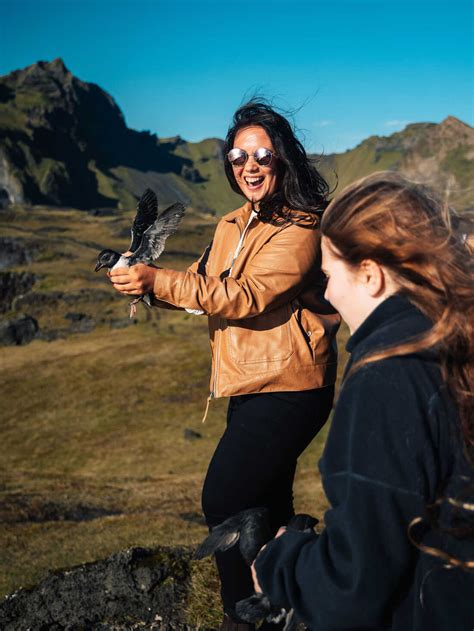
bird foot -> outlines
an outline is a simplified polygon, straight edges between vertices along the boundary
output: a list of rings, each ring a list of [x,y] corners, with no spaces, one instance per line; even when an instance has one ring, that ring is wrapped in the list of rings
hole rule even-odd
[[[129,316],[130,318],[134,318],[135,317],[137,312],[137,308],[136,306],[140,299],[136,299],[132,301],[131,301],[129,305],[130,307],[130,311]]]

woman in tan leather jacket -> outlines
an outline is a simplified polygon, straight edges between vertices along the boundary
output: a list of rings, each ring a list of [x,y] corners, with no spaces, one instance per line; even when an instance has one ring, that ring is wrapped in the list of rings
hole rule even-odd
[[[339,325],[339,317],[324,299],[324,282],[320,267],[319,219],[327,203],[328,186],[309,160],[287,120],[264,102],[253,101],[238,109],[227,135],[225,147],[225,170],[231,187],[247,200],[242,207],[224,216],[217,226],[214,239],[199,261],[184,272],[136,265],[126,270],[113,270],[110,275],[116,289],[131,296],[153,292],[156,306],[172,306],[208,316],[212,354],[210,397],[230,396],[226,428],[210,464],[203,490],[203,510],[210,528],[241,510],[256,506],[266,506],[274,532],[293,515],[292,488],[297,459],[324,424],[332,406],[336,368],[335,334]],[[250,572],[236,548],[216,555],[225,615],[221,629],[249,631],[254,627],[239,621],[233,605],[253,592]]]

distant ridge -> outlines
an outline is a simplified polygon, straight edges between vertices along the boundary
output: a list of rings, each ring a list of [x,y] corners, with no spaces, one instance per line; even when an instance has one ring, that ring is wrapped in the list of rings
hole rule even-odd
[[[127,127],[122,112],[112,97],[97,85],[81,81],[68,70],[61,58],[49,62],[41,61],[0,78],[0,207],[15,203],[40,204],[90,209],[99,207],[132,208],[145,188],[154,188],[164,204],[180,199],[196,209],[220,214],[238,206],[242,199],[230,190],[224,174],[222,154],[223,141],[215,138],[196,143],[187,142],[180,137],[162,139],[146,131],[138,132]],[[358,178],[378,170],[391,169],[434,186],[461,210],[474,208],[474,129],[452,115],[440,123],[415,123],[389,136],[371,136],[352,149],[340,154],[330,154],[320,159],[319,168],[335,185],[337,173],[338,190]]]
[[[389,136],[371,136],[352,149],[340,154],[329,154],[322,159],[321,169],[335,183],[334,172],[338,175],[338,190],[359,178],[379,170],[395,170],[409,178],[427,184],[442,194],[447,195],[450,202],[459,210],[474,209],[474,129],[454,116],[449,116],[440,123],[416,123],[407,125],[404,129]]]

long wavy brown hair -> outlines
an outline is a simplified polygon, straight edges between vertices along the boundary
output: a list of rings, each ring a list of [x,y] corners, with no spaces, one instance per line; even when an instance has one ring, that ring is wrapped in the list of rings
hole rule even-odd
[[[469,461],[474,465],[474,262],[467,235],[459,234],[455,227],[457,215],[430,191],[392,172],[379,172],[362,179],[349,186],[330,203],[323,216],[321,227],[322,234],[329,239],[332,252],[350,266],[356,268],[364,260],[373,260],[388,270],[402,293],[423,312],[433,324],[426,333],[400,344],[366,355],[353,366],[351,373],[366,364],[396,355],[403,355],[435,347],[438,353],[443,379],[458,407],[464,450]]]

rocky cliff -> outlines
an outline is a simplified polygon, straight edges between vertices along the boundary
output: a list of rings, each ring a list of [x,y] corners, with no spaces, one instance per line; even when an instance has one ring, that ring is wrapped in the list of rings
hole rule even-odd
[[[199,143],[185,143],[180,137],[163,140],[146,131],[138,132],[127,127],[122,113],[112,97],[95,84],[83,82],[71,74],[60,58],[50,62],[39,62],[0,78],[0,206],[16,203],[40,204],[89,209],[96,207],[134,207],[137,198],[147,186],[153,187],[164,204],[178,198],[200,209],[209,209],[216,205],[226,209],[235,206],[235,196],[224,187],[221,151],[222,141],[212,139]],[[220,200],[214,197],[219,191],[221,196]]]

